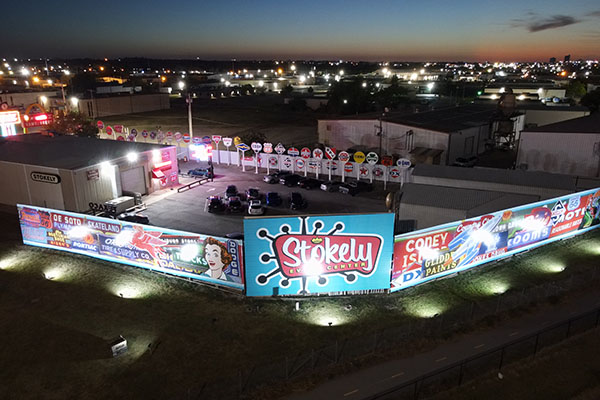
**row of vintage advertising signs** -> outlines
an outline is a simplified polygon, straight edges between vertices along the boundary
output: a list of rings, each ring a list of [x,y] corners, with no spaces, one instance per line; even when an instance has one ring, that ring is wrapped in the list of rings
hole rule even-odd
[[[18,205],[24,244],[69,251],[245,290],[247,296],[290,296],[375,290],[395,291],[433,280],[554,241],[575,235],[600,226],[600,189],[594,189],[405,234],[394,236],[394,213],[245,218],[244,223],[244,242],[199,234],[183,232],[31,206]]]
[[[375,165],[379,162],[382,166],[392,167],[394,164],[392,156],[380,156],[374,152],[365,153],[360,150],[352,154],[345,151],[338,152],[336,148],[330,147],[311,149],[307,147],[299,149],[295,147],[285,148],[283,144],[262,143],[254,142],[250,144],[243,143],[239,137],[230,138],[219,135],[209,135],[191,137],[189,133],[153,131],[143,130],[139,131],[135,128],[127,129],[123,125],[105,126],[102,121],[97,121],[98,128],[110,138],[123,141],[138,141],[141,137],[145,142],[149,139],[153,141],[172,143],[173,141],[178,142],[210,145],[213,141],[218,151],[220,142],[228,149],[233,146],[236,150],[244,152],[251,150],[256,153],[263,152],[267,154],[275,153],[279,155],[286,154],[293,157],[299,157],[303,159],[328,160],[332,161],[336,159],[349,169],[351,163]],[[403,159],[396,161],[396,166],[401,170],[410,167],[410,161]],[[333,169],[337,168],[336,164]]]

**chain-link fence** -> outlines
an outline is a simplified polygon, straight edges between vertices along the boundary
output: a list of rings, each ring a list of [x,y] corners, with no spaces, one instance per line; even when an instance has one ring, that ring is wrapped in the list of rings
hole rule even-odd
[[[488,320],[494,321],[503,317],[508,311],[546,300],[552,301],[555,296],[586,286],[592,285],[600,276],[593,268],[578,272],[574,272],[565,280],[549,282],[517,290],[512,290],[486,299],[465,303],[433,317],[414,320],[401,326],[389,328],[370,334],[335,342],[323,347],[294,355],[285,356],[269,364],[257,365],[249,369],[240,370],[237,375],[223,380],[203,383],[188,389],[188,399],[243,398],[250,392],[263,386],[287,381],[314,374],[329,374],[342,364],[372,355],[382,354],[412,340],[432,340],[441,339],[459,331],[468,325]],[[496,368],[519,353],[519,345],[523,346],[523,355],[530,355],[529,344],[525,339],[495,352],[489,352],[471,361],[440,372],[436,375],[424,378],[412,384],[412,389],[399,388],[394,398],[401,398],[403,390],[424,394],[429,380],[444,382],[448,381],[461,382],[469,378],[472,373],[484,372],[488,368]],[[534,352],[544,345],[546,339],[554,343],[550,338],[551,329],[540,333],[534,338],[529,338],[534,344]],[[574,333],[571,322],[563,328],[569,330],[569,334]]]

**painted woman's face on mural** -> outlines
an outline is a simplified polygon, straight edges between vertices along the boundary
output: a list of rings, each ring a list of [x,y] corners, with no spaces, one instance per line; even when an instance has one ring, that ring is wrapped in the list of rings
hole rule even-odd
[[[224,265],[221,259],[221,250],[220,246],[212,244],[208,244],[205,248],[205,257],[204,257],[208,264],[210,269],[213,270],[223,269]]]

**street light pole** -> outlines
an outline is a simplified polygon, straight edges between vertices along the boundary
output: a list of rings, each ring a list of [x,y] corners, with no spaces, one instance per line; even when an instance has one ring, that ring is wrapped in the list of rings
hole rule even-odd
[[[193,142],[193,137],[192,118],[192,100],[191,93],[188,91],[187,97],[186,101],[188,106],[188,126],[190,138]]]

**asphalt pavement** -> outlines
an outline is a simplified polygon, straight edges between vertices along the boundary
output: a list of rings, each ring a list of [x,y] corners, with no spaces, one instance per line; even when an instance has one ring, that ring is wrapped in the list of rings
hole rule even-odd
[[[148,208],[143,212],[149,217],[151,225],[190,232],[221,236],[230,233],[243,231],[243,220],[247,213],[210,213],[204,210],[207,197],[215,195],[223,196],[227,185],[236,185],[238,191],[242,192],[251,187],[257,187],[263,194],[270,191],[278,192],[284,200],[283,205],[276,207],[268,207],[264,216],[319,214],[360,213],[386,212],[385,199],[386,193],[381,182],[376,182],[372,192],[358,194],[354,197],[334,192],[325,192],[319,189],[306,190],[296,187],[289,188],[280,184],[269,184],[262,181],[267,170],[262,169],[256,175],[254,168],[247,168],[245,173],[239,166],[215,165],[215,179],[181,193],[176,190],[164,190],[146,197]],[[305,210],[290,211],[287,200],[291,192],[300,192],[309,204]],[[184,163],[180,162],[180,171],[185,172],[200,165],[192,162]],[[186,183],[191,179],[184,179]]]
[[[509,320],[499,326],[480,332],[466,335],[426,352],[405,358],[386,362],[351,374],[345,375],[322,384],[309,392],[292,394],[286,398],[290,400],[331,400],[335,399],[354,400],[363,399],[390,389],[434,371],[499,346],[506,344],[535,333],[545,328],[567,320],[572,317],[600,307],[600,289],[587,291],[576,297],[570,298],[559,304],[545,306],[533,313]]]

